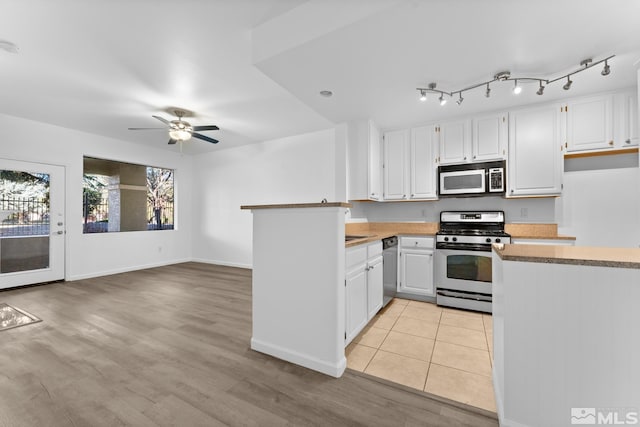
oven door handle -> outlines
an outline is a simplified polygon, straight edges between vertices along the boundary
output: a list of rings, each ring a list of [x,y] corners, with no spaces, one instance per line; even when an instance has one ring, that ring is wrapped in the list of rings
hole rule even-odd
[[[436,249],[440,249],[462,251],[468,251],[487,252],[491,252],[491,245],[469,244],[453,243],[449,243],[437,242],[436,245]]]

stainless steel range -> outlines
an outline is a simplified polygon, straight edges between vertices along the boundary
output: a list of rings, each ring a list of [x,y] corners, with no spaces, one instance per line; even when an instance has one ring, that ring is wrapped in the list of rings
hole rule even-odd
[[[454,307],[492,313],[491,305],[492,299],[492,268],[491,247],[492,243],[511,243],[510,235],[504,232],[504,211],[443,211],[440,215],[440,230],[436,235],[436,249],[435,282],[437,292],[436,300],[438,305]]]

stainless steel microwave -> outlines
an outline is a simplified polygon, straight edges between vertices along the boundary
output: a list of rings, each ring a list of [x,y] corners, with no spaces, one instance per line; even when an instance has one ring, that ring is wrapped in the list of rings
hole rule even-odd
[[[492,161],[494,162],[472,163],[440,166],[438,170],[439,196],[444,197],[480,196],[487,195],[505,195],[505,179],[506,161]]]

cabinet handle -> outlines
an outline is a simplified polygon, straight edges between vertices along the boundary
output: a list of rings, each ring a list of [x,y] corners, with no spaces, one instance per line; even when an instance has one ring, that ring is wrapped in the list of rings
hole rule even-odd
[[[476,155],[475,156],[474,154],[473,159],[476,159]]]
[[[608,144],[611,146],[615,145],[614,144],[614,142],[612,139],[611,142],[610,140]]]
[[[465,162],[467,159],[466,155],[464,158]]]
[[[509,191],[512,193],[514,193],[514,190],[512,189]]]
[[[403,197],[405,200],[407,198],[406,194],[404,194]]]
[[[416,195],[413,194],[411,194],[410,197],[412,198]]]
[[[632,140],[629,139],[625,140],[626,145],[627,144],[630,144],[632,142],[630,141]]]

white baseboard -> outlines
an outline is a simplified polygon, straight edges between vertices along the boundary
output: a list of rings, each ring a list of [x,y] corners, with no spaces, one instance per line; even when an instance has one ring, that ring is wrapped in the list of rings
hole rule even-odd
[[[343,356],[341,360],[334,364],[323,361],[313,357],[278,346],[258,340],[252,337],[251,344],[252,349],[275,357],[322,373],[333,377],[338,378],[343,374],[346,368],[346,358]]]
[[[191,261],[194,262],[219,265],[233,267],[243,268],[248,269],[252,269],[252,265],[250,264],[238,263],[226,261],[206,259],[202,258],[192,258]]]
[[[74,281],[116,274],[152,268],[188,262],[193,261],[189,258],[184,259],[170,260],[162,262],[131,266],[89,273],[76,275],[65,277],[65,281]]]

